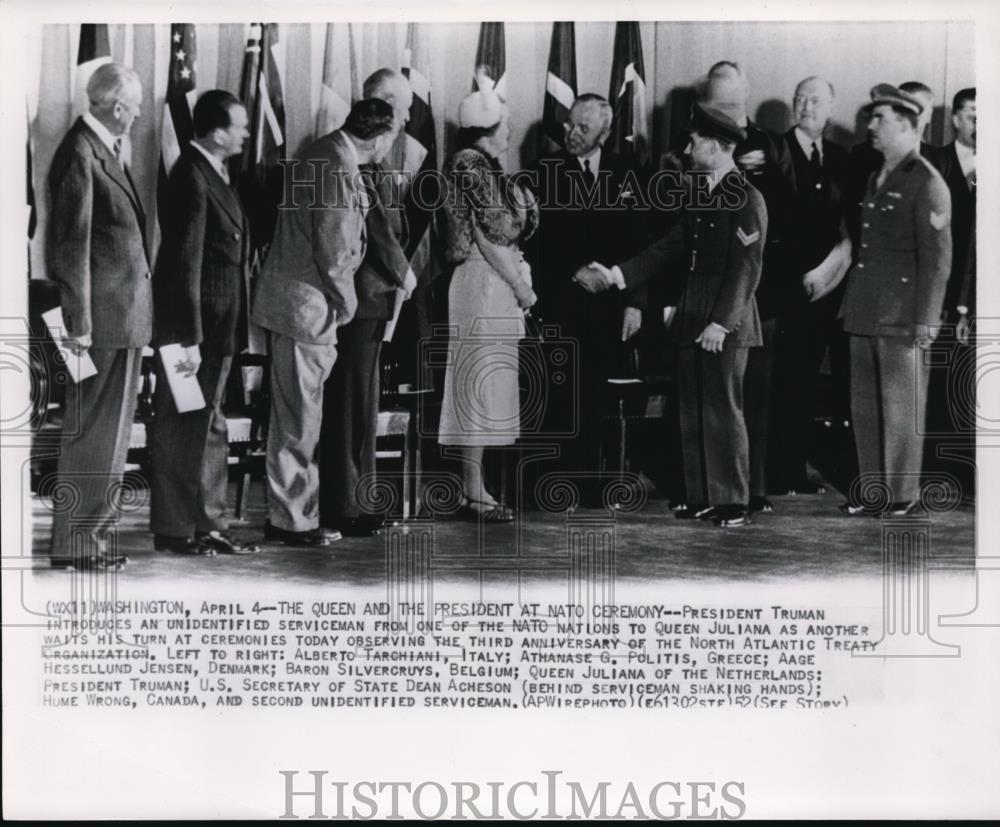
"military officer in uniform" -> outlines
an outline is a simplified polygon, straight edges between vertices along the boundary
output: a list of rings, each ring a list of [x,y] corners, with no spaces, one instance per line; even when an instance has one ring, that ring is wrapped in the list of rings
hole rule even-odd
[[[630,290],[656,276],[684,270],[685,277],[670,335],[678,347],[677,376],[687,507],[674,513],[680,518],[713,519],[718,526],[736,526],[749,524],[749,445],[743,413],[743,383],[749,349],[762,344],[761,326],[754,295],[760,280],[768,220],[764,199],[737,168],[732,157],[736,145],[747,137],[745,131],[728,115],[698,103],[693,114],[693,129],[688,150],[694,172],[691,195],[681,219],[668,234],[635,257],[609,270],[596,262],[579,270],[576,279],[592,293],[613,286]]]
[[[929,367],[922,351],[936,336],[951,264],[951,198],[942,176],[920,155],[918,126],[924,103],[915,95],[884,83],[871,90],[869,132],[874,146],[885,158],[880,171],[870,177],[862,204],[856,265],[850,273],[841,314],[850,340],[852,417],[856,437],[860,474],[886,485],[892,500],[884,510],[894,516],[911,514],[918,502]],[[856,514],[866,511],[860,491],[840,507],[845,513]]]

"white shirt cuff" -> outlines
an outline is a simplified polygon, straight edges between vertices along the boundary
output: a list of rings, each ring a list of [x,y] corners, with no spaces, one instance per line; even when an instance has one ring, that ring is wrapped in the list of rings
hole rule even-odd
[[[620,290],[625,290],[626,286],[624,276],[619,266],[615,265],[610,270],[612,277],[612,284]]]

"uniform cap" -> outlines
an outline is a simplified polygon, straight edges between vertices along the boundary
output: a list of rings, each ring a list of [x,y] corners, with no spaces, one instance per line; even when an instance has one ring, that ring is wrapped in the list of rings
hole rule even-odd
[[[719,110],[701,103],[696,103],[693,108],[692,119],[692,128],[703,136],[721,138],[730,142],[735,143],[746,139],[746,131],[734,120]]]
[[[890,84],[878,84],[870,90],[871,102],[864,107],[869,114],[877,105],[888,105],[901,107],[920,117],[924,110],[924,104],[917,96],[901,90]]]

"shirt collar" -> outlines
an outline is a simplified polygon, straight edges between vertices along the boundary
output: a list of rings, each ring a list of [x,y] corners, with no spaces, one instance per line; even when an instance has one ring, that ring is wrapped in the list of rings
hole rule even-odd
[[[344,142],[347,146],[355,167],[360,167],[360,161],[358,152],[353,140],[349,134],[342,131],[341,134]]]
[[[822,162],[823,155],[822,136],[814,141],[799,127],[796,126],[794,132],[800,146],[808,159],[811,158],[812,148],[814,142],[818,150]]]
[[[712,192],[729,172],[738,169],[734,161],[730,160],[727,165],[715,171],[709,178],[710,185],[709,188],[709,192]]]
[[[602,149],[599,145],[589,156],[580,156],[576,159],[581,169],[585,169],[584,162],[588,160],[590,161],[590,169],[592,173],[596,175],[599,171],[602,154]]]
[[[224,169],[223,162],[218,158],[209,152],[195,140],[191,140],[190,145],[202,154],[209,162],[213,168],[224,181],[228,183],[228,174]]]
[[[95,117],[89,111],[84,113],[82,117],[87,126],[95,132],[101,141],[114,156],[116,137]]]
[[[955,143],[955,149],[959,159],[966,158],[975,158],[976,152],[974,148],[967,146],[956,140]]]

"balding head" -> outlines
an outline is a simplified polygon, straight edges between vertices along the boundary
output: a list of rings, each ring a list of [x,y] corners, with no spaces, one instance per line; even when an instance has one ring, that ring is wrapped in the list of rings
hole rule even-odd
[[[364,81],[363,88],[363,97],[380,99],[390,104],[393,108],[400,130],[408,121],[413,95],[411,86],[407,78],[400,73],[388,68],[382,68],[377,70]]]
[[[793,113],[796,125],[800,129],[813,140],[820,139],[832,112],[834,96],[833,86],[826,80],[817,76],[812,76],[803,80],[797,85],[793,101]]]
[[[91,114],[109,129],[113,135],[123,135],[127,133],[140,113],[142,100],[142,88],[138,74],[132,69],[117,63],[111,62],[99,66],[89,78],[86,89]]]
[[[746,107],[748,95],[748,88],[744,77],[729,69],[724,69],[714,75],[710,75],[706,84],[704,98],[706,104],[724,113],[740,124],[744,124],[747,116]]]

